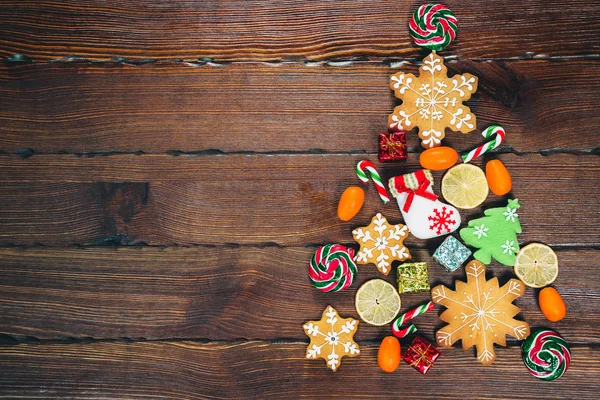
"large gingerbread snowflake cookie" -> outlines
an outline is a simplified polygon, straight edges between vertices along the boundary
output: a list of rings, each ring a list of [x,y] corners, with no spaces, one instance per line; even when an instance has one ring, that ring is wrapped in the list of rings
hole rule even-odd
[[[484,264],[474,260],[466,266],[467,282],[455,281],[456,290],[453,291],[442,285],[436,286],[431,292],[433,301],[448,308],[439,317],[448,324],[437,332],[436,337],[437,343],[443,347],[450,347],[458,340],[462,340],[462,346],[465,351],[475,345],[477,349],[477,358],[483,364],[490,364],[495,360],[494,343],[506,346],[505,334],[511,335],[520,340],[526,339],[530,332],[529,325],[525,322],[513,318],[521,310],[511,302],[524,294],[525,286],[520,280],[512,279],[500,288],[496,277],[486,282],[485,273],[486,269]]]
[[[356,332],[359,321],[352,318],[341,318],[335,309],[331,306],[327,306],[323,313],[320,321],[309,321],[304,324],[303,328],[310,341],[306,351],[306,358],[311,359],[322,358],[327,362],[327,366],[335,372],[341,363],[341,358],[345,356],[354,357],[360,354],[360,350],[358,344],[354,341],[353,337]]]
[[[476,117],[463,102],[468,100],[477,89],[478,78],[470,74],[454,75],[451,79],[447,75],[447,70],[442,58],[433,52],[423,59],[419,77],[409,73],[399,72],[391,76],[390,87],[394,90],[395,96],[403,101],[388,118],[388,126],[392,129],[409,131],[416,127],[419,129],[419,136],[422,140],[422,146],[426,148],[439,146],[444,137],[446,128],[463,133],[468,133],[474,130],[476,125]]]
[[[404,239],[408,236],[409,231],[407,227],[401,224],[393,225],[389,224],[386,218],[378,212],[372,219],[371,224],[367,226],[356,228],[352,233],[355,241],[361,246],[359,251],[356,256],[356,264],[375,264],[380,272],[387,276],[391,270],[391,263],[396,260],[401,261],[411,258],[410,252],[403,244]]]

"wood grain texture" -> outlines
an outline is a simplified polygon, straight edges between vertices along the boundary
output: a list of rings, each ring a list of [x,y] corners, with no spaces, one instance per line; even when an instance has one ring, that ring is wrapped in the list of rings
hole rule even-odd
[[[149,153],[173,151],[272,152],[302,152],[319,150],[330,152],[377,152],[377,133],[386,130],[387,116],[400,101],[395,99],[388,85],[390,75],[400,69],[417,74],[417,66],[406,64],[393,69],[382,64],[324,68],[299,65],[263,66],[254,64],[232,65],[221,68],[178,65],[106,66],[55,63],[18,66],[0,66],[0,150],[12,152],[22,149],[32,149],[37,152],[143,151]],[[465,135],[448,131],[444,143],[464,152],[483,142],[479,131],[492,124],[501,124],[508,134],[505,144],[522,153],[557,148],[584,150],[597,148],[599,143],[600,107],[600,61],[574,60],[561,61],[496,61],[492,62],[452,61],[447,63],[451,74],[469,72],[479,76],[479,90],[467,104],[477,116],[478,131]],[[408,146],[420,149],[420,143],[414,131],[408,135]]]
[[[427,375],[421,375],[403,361],[396,373],[386,374],[378,369],[376,361],[377,344],[361,344],[361,356],[344,360],[337,374],[327,370],[323,361],[305,360],[305,343],[269,344],[257,342],[234,344],[180,342],[176,343],[101,343],[67,346],[63,345],[0,347],[0,385],[4,396],[12,398],[35,398],[44,397],[90,399],[106,398],[117,399],[145,398],[149,399],[266,398],[384,398],[400,395],[404,399],[474,398],[531,399],[597,399],[596,375],[600,372],[598,348],[578,347],[573,350],[571,367],[560,380],[550,384],[533,378],[522,364],[519,346],[498,350],[498,358],[490,368],[478,364],[472,352],[455,349],[445,350]]]
[[[383,207],[372,184],[364,186],[367,193],[365,205],[358,216],[345,224],[337,218],[337,201],[346,186],[359,184],[353,168],[365,156],[281,155],[234,155],[220,156],[116,155],[90,158],[71,155],[38,155],[25,159],[15,155],[1,155],[0,160],[0,244],[30,245],[35,244],[55,245],[111,243],[164,245],[179,244],[188,245],[257,244],[272,243],[284,246],[299,246],[315,243],[352,242],[350,232],[354,227],[367,225],[375,212],[383,212],[390,220],[401,221],[401,214],[394,200]],[[519,199],[522,207],[519,211],[523,232],[519,237],[521,241],[540,241],[553,245],[599,245],[599,237],[595,234],[600,218],[599,211],[588,204],[600,195],[597,182],[600,158],[593,155],[580,156],[561,154],[547,156],[502,154],[500,158],[511,172],[514,182],[512,196]],[[409,163],[379,166],[383,179],[420,169],[413,156]],[[461,211],[464,224],[473,217],[483,215],[481,210],[489,206],[503,206],[507,202],[491,194],[481,208]],[[434,172],[434,192],[440,194],[441,172]],[[424,241],[411,238],[408,245],[424,245]]]
[[[387,277],[379,274],[374,265],[360,266],[356,281],[350,289],[335,294],[321,293],[312,286],[307,277],[308,263],[316,248],[279,248],[229,247],[167,248],[135,247],[131,248],[98,248],[76,249],[44,248],[32,249],[0,248],[0,315],[0,333],[9,336],[3,341],[26,340],[30,337],[42,340],[80,338],[110,339],[119,337],[152,339],[188,338],[208,340],[273,339],[306,339],[301,324],[318,318],[327,304],[331,304],[344,316],[358,317],[354,307],[355,292],[362,283],[374,277],[382,277],[395,284],[396,269]],[[552,324],[572,344],[592,344],[597,342],[596,330],[599,324],[600,280],[580,278],[594,275],[600,266],[598,250],[558,250],[560,273],[555,283],[567,303],[568,313],[563,321]],[[431,287],[441,283],[453,288],[455,279],[465,280],[464,269],[450,274],[432,260],[433,245],[431,250],[411,249],[413,260],[428,262]],[[520,317],[534,327],[550,325],[537,306],[537,290],[527,289],[525,295],[515,302],[521,309]],[[437,317],[443,308],[438,306],[435,311],[420,316],[416,323],[422,335],[433,338],[436,330],[444,325]],[[391,334],[389,325],[380,327],[361,324],[356,339],[370,340]],[[501,285],[513,276],[512,269],[493,263],[488,269],[488,277],[498,275]],[[430,298],[429,293],[402,295],[404,312]],[[508,337],[509,343],[515,344],[515,339]]]
[[[476,362],[474,350],[447,349],[426,377],[402,363],[397,374],[380,373],[375,360],[378,344],[390,329],[361,324],[357,336],[362,356],[345,360],[335,375],[320,361],[305,360],[306,339],[301,323],[318,318],[329,303],[343,315],[357,317],[353,299],[360,284],[379,275],[374,266],[361,266],[353,288],[337,294],[321,294],[307,280],[307,263],[319,245],[334,242],[352,244],[351,228],[367,224],[374,213],[382,210],[393,223],[402,221],[394,200],[384,208],[369,182],[365,208],[350,224],[336,218],[336,203],[345,187],[358,184],[353,167],[362,158],[376,159],[377,133],[385,129],[387,116],[398,103],[388,86],[389,75],[401,69],[414,74],[424,53],[413,45],[406,30],[409,16],[420,3],[404,0],[210,0],[147,1],[3,0],[0,4],[0,59],[7,59],[0,66],[0,398],[120,399],[145,398],[408,398],[597,399],[599,383],[600,269],[600,213],[597,209],[600,142],[600,45],[598,3],[583,0],[446,2],[459,17],[459,39],[443,52],[451,74],[468,72],[479,76],[479,92],[467,103],[477,116],[477,131],[465,136],[449,132],[444,143],[464,152],[483,142],[479,130],[497,122],[509,133],[499,156],[514,177],[513,197],[521,199],[522,244],[539,240],[555,247],[561,271],[554,284],[567,302],[568,314],[560,323],[549,323],[538,310],[536,290],[530,289],[516,302],[531,328],[550,327],[560,331],[574,348],[571,369],[558,382],[548,383],[533,379],[522,364],[518,342],[511,338],[490,368]],[[448,274],[430,258],[441,239],[422,241],[412,238],[406,242],[415,260],[429,263],[431,286],[464,278],[463,270]],[[385,178],[416,170],[419,142],[414,132],[409,134],[410,162],[378,167]],[[442,325],[439,308],[416,319],[420,334],[431,340]],[[487,271],[503,283],[513,276],[512,269],[493,263]],[[402,295],[404,311],[429,299],[428,293]],[[492,195],[483,207],[462,214],[464,223],[487,207],[506,203]],[[439,194],[442,173],[435,173],[435,191]]]
[[[98,0],[83,2],[72,0],[58,2],[41,0],[25,1],[4,0],[0,7],[0,24],[1,28],[0,57],[20,53],[37,60],[58,58],[73,55],[95,60],[120,56],[132,59],[195,59],[209,57],[219,61],[321,59],[363,56],[390,57],[417,56],[421,54],[410,38],[407,27],[410,17],[420,3],[406,0],[359,0],[348,2],[328,0],[318,2],[289,0],[273,2],[264,0],[220,1],[182,0],[174,2],[149,2],[140,0],[115,3]],[[590,54],[598,51],[598,9],[595,3],[582,0],[526,1],[508,0],[499,4],[493,1],[472,2],[467,8],[458,0],[444,2],[455,12],[459,22],[459,39],[447,50],[461,57],[518,57],[527,52],[556,55]]]

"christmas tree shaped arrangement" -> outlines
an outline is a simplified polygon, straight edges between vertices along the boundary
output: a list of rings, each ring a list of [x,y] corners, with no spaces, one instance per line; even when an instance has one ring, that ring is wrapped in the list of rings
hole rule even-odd
[[[514,266],[516,259],[516,254],[519,250],[517,234],[521,232],[521,227],[516,210],[520,208],[518,199],[510,199],[506,207],[493,208],[485,210],[485,217],[469,221],[468,226],[460,230],[460,235],[466,244],[470,245],[479,249],[473,255],[475,259],[485,264],[489,264],[492,257],[502,264],[509,266]]]
[[[491,364],[495,358],[494,344],[506,345],[505,335],[509,334],[522,341],[531,332],[527,323],[513,318],[520,310],[511,302],[524,294],[524,283],[514,278],[501,288],[496,278],[486,281],[484,264],[489,264],[493,258],[507,266],[514,266],[519,248],[517,236],[522,231],[517,212],[520,207],[518,199],[510,199],[506,207],[486,209],[484,217],[470,221],[459,233],[466,244],[476,248],[473,261],[466,267],[467,283],[457,281],[455,292],[440,284],[432,290],[432,301],[448,308],[440,317],[448,325],[437,332],[436,340],[440,346],[449,347],[458,340],[462,340],[464,349],[477,346],[479,360],[484,364]],[[465,103],[477,89],[478,77],[467,73],[449,76],[443,58],[437,54],[456,38],[457,19],[446,6],[439,4],[424,4],[415,11],[409,25],[411,35],[417,45],[431,51],[424,59],[417,75],[400,71],[390,77],[390,87],[402,102],[388,117],[387,133],[380,134],[379,149],[380,162],[406,159],[406,131],[417,129],[422,146],[429,149],[440,146],[448,129],[465,134],[476,130],[476,117]],[[433,177],[427,169],[390,178],[389,190],[397,201],[406,225],[388,226],[380,232],[371,226],[355,228],[353,235],[362,248],[354,261],[373,262],[382,259],[380,270],[387,275],[391,269],[391,261],[411,258],[403,242],[409,231],[418,239],[427,239],[449,234],[460,228],[461,218],[456,208],[440,201],[433,191]],[[342,356],[355,357],[360,351],[353,337],[359,322],[351,318],[342,319],[332,307],[328,305],[320,321],[309,321],[302,327],[311,340],[306,353],[307,358],[325,358],[331,371],[336,371]],[[403,264],[398,267],[399,293],[429,290],[429,277],[426,262]],[[421,352],[403,358],[413,366],[425,365],[421,372],[425,374],[439,353],[430,343],[416,338],[410,348],[415,350],[415,341],[421,344]],[[491,126],[481,134],[487,139],[494,134],[498,137],[462,156],[465,163],[499,145],[504,140],[504,132],[500,126]],[[365,183],[369,172],[385,205],[390,200],[373,163],[363,159],[357,167],[358,177]],[[457,251],[458,240],[451,238],[445,241],[446,259],[462,256],[446,269],[456,270],[470,253],[465,247]],[[390,283],[377,279],[366,282],[357,292],[357,312],[366,323],[381,325],[380,321],[364,317],[359,295],[375,282]],[[319,256],[324,250],[319,249],[319,254],[312,258],[321,262],[317,267],[339,270],[339,263]],[[485,190],[478,202],[465,203],[472,209],[487,198],[488,184],[483,180]],[[469,195],[472,178],[456,189]],[[389,258],[386,247],[398,249]],[[389,231],[395,238],[379,234]],[[352,284],[351,277],[342,283]],[[328,281],[323,284],[340,284]]]

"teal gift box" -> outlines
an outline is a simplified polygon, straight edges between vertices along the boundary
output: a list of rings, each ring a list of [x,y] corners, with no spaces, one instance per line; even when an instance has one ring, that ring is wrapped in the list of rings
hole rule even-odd
[[[448,271],[452,272],[456,270],[471,256],[472,252],[453,236],[448,236],[436,250],[432,257]]]

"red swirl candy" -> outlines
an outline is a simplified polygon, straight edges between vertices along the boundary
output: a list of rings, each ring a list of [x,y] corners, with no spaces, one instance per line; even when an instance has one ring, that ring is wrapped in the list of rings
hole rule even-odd
[[[338,244],[330,244],[321,247],[317,250],[311,260],[309,268],[309,277],[315,287],[323,292],[338,291],[348,288],[352,283],[357,272],[357,267],[354,261],[354,249]]]

